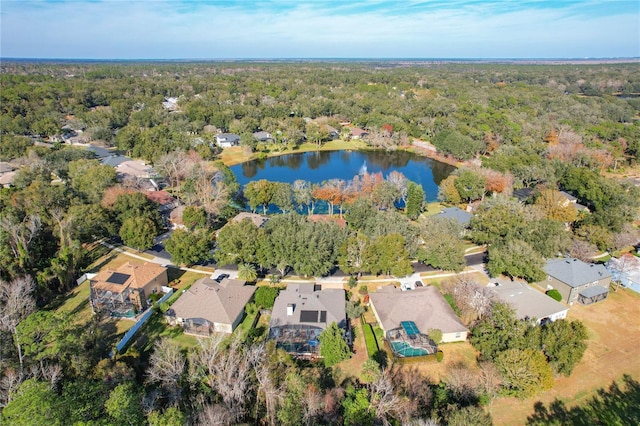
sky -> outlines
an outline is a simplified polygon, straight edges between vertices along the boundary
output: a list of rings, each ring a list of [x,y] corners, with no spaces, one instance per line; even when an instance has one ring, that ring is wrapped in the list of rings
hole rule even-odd
[[[311,58],[595,58],[640,57],[640,0],[583,0],[579,1],[513,0],[216,0],[209,1],[178,0],[0,0],[0,58],[134,59],[266,59]]]

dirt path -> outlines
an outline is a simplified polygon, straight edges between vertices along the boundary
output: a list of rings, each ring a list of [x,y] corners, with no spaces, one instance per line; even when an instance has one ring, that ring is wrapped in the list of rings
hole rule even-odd
[[[640,379],[640,295],[630,290],[620,289],[616,292],[611,292],[607,300],[591,306],[573,305],[569,311],[568,318],[581,320],[589,331],[588,347],[583,359],[569,378],[563,377],[557,378],[554,388],[535,397],[524,400],[501,398],[495,400],[490,410],[495,425],[525,425],[527,417],[533,413],[535,402],[540,401],[547,405],[556,399],[561,399],[568,407],[586,402],[598,388],[608,388],[612,381],[620,379],[624,373]]]

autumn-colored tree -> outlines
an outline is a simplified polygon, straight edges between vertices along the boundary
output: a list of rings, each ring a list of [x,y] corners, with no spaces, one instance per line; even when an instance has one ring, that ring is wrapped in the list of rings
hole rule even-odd
[[[495,170],[483,168],[478,171],[485,177],[485,191],[489,193],[502,193],[506,191],[510,191],[512,187],[513,183],[513,179],[511,175],[507,175]]]
[[[456,189],[455,182],[458,177],[454,175],[450,175],[445,179],[441,182],[439,186],[438,199],[444,202],[455,205],[460,204],[462,200],[457,188]]]
[[[120,185],[115,185],[105,190],[104,194],[100,203],[101,206],[106,209],[112,209],[119,195],[124,194],[132,194],[139,191],[130,188],[126,188]]]
[[[543,213],[547,218],[567,223],[574,222],[577,217],[577,211],[575,205],[567,200],[568,199],[558,191],[553,189],[542,189],[536,199],[535,204]]]

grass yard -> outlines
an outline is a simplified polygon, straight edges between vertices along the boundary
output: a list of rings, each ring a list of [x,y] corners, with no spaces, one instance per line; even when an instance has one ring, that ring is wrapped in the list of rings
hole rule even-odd
[[[490,410],[495,425],[525,424],[527,419],[534,411],[534,404],[539,401],[547,406],[556,399],[560,400],[568,407],[583,404],[596,394],[598,389],[608,388],[614,380],[619,381],[625,373],[637,380],[640,378],[640,356],[638,351],[640,347],[640,295],[624,288],[610,293],[607,300],[590,306],[572,305],[567,318],[581,320],[589,331],[588,347],[586,353],[569,378],[561,377],[556,379],[554,388],[535,397],[523,400],[508,398],[500,398],[494,401]]]

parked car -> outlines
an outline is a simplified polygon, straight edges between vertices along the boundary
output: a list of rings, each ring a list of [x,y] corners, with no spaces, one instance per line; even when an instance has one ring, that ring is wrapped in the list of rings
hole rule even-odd
[[[230,277],[230,275],[228,274],[221,274],[215,278],[216,279],[213,279],[219,283],[223,280]]]

